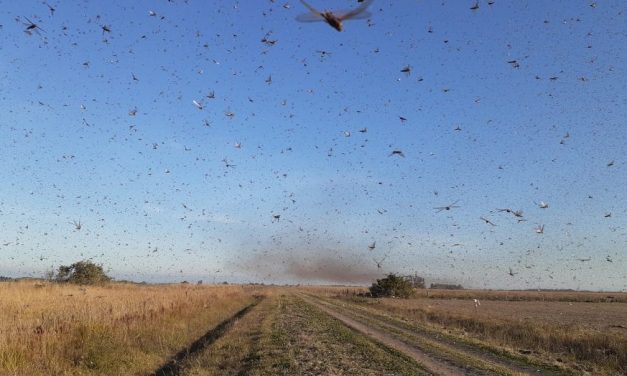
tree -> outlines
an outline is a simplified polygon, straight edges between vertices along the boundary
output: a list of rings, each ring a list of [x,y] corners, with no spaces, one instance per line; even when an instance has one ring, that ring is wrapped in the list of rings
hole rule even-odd
[[[373,285],[369,288],[370,294],[374,297],[391,297],[410,298],[414,293],[414,289],[411,281],[409,281],[405,278],[392,273],[391,273],[385,278],[381,279],[377,279],[377,282],[372,284]]]
[[[90,261],[86,260],[77,262],[69,266],[61,265],[58,269],[55,279],[59,282],[66,282],[78,284],[88,284],[86,285],[103,284],[108,282],[112,279],[106,275],[101,265],[97,265]]]

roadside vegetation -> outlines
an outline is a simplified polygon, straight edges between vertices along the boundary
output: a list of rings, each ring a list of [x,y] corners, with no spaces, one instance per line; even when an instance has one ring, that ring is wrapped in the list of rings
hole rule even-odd
[[[377,280],[369,289],[370,295],[373,297],[388,297],[409,298],[415,294],[415,290],[411,282],[407,279],[392,273],[390,273],[387,277]]]
[[[0,375],[121,375],[146,374],[155,370],[174,354],[210,329],[254,300],[255,288],[239,286],[143,285],[111,283],[103,286],[84,286],[67,283],[62,284],[38,281],[0,283]]]

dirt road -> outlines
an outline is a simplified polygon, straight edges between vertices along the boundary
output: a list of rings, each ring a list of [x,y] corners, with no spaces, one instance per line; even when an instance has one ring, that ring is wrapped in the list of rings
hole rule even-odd
[[[308,303],[313,305],[327,314],[339,320],[349,327],[373,339],[399,351],[409,356],[429,370],[438,375],[464,375],[463,370],[443,360],[438,360],[416,347],[411,346],[400,340],[392,334],[379,330],[350,318],[332,309],[329,305],[319,302],[317,302],[310,298],[305,298]]]
[[[284,294],[268,297],[245,308],[206,334],[187,349],[183,350],[153,375],[377,375],[553,375],[569,374],[561,370],[529,364],[525,359],[513,357],[448,337],[443,333],[437,333],[409,325],[399,320],[372,312],[357,305],[317,296],[301,294]]]
[[[435,374],[444,375],[552,375],[566,374],[565,372],[554,368],[528,364],[524,359],[516,359],[449,338],[440,333],[429,332],[389,317],[381,316],[365,310],[359,306],[336,302],[309,295],[300,295],[304,300],[353,329],[373,339],[397,350],[409,356]]]

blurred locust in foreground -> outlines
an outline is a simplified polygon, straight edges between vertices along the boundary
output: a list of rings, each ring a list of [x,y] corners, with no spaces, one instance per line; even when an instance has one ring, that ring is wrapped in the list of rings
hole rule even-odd
[[[296,19],[301,22],[309,22],[324,21],[334,28],[338,31],[343,31],[343,26],[342,21],[350,19],[364,19],[370,17],[371,13],[366,10],[373,0],[364,0],[361,5],[353,10],[335,12],[329,11],[320,12],[304,1],[300,1],[311,12],[299,15]]]

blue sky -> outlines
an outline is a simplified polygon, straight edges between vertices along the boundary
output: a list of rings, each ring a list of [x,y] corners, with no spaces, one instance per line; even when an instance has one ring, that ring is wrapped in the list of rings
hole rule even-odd
[[[4,3],[0,23],[0,155],[3,180],[0,190],[0,275],[40,275],[45,270],[87,258],[103,264],[115,277],[149,281],[212,280],[273,282],[366,283],[386,272],[417,273],[433,281],[456,282],[470,287],[525,288],[627,289],[627,172],[627,68],[627,8],[622,1],[573,1],[479,2],[479,9],[470,11],[473,1],[373,1],[369,20],[347,20],[341,33],[323,22],[299,23],[295,17],[307,11],[299,1],[214,2],[177,1],[47,2],[55,11],[40,1]],[[318,9],[352,9],[357,1],[310,1]],[[523,210],[522,221],[500,209]],[[40,27],[25,34],[29,19]],[[458,207],[438,212],[434,208],[453,204]]]

